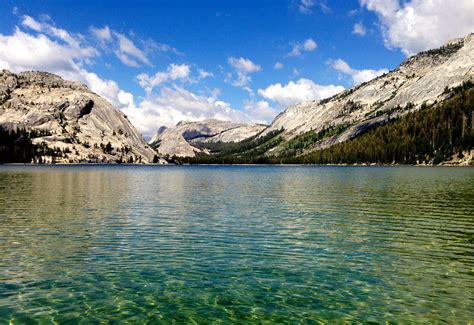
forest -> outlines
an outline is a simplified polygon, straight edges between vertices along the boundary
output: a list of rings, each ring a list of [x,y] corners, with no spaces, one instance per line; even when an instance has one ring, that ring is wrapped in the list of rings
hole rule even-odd
[[[24,129],[18,128],[19,129],[8,130],[0,126],[0,163],[21,163],[42,162],[42,157],[47,156],[51,156],[54,162],[54,157],[61,157],[66,153],[57,148],[50,148],[45,144],[33,144],[31,139],[46,135],[45,131],[33,131],[29,132]]]
[[[467,82],[460,86],[446,91],[450,98],[434,105],[422,105],[421,108],[396,119],[391,119],[389,123],[372,128],[352,139],[327,148],[301,154],[302,150],[326,137],[336,134],[348,126],[343,125],[336,128],[329,128],[318,133],[312,131],[286,142],[281,146],[286,149],[275,155],[268,155],[267,150],[274,147],[283,142],[280,135],[281,130],[276,134],[269,134],[265,137],[255,138],[249,141],[242,147],[237,146],[231,151],[225,149],[225,144],[213,144],[224,147],[221,151],[209,155],[201,154],[191,158],[174,158],[177,163],[204,164],[257,164],[261,163],[288,164],[394,164],[438,164],[443,161],[449,160],[452,155],[457,154],[459,158],[463,157],[463,152],[472,150],[474,141],[473,120],[474,92],[473,83]]]
[[[328,128],[318,132],[310,131],[287,141],[283,140],[282,129],[270,132],[262,136],[256,136],[237,143],[192,143],[197,147],[207,150],[209,154],[200,153],[195,157],[165,157],[169,162],[183,164],[321,164],[436,164],[450,159],[453,154],[462,159],[463,153],[473,149],[474,137],[473,125],[474,87],[473,82],[467,82],[453,89],[446,89],[445,94],[451,98],[430,106],[424,105],[419,109],[395,119],[391,119],[384,125],[375,126],[354,138],[327,148],[316,150],[312,149],[319,141],[344,131],[350,125],[342,125]],[[51,156],[54,163],[55,157],[62,157],[68,153],[56,148],[49,148],[44,144],[33,144],[31,139],[43,136],[45,131],[27,131],[23,129],[7,130],[0,126],[0,163],[19,163],[42,162],[42,157]],[[104,147],[104,152],[111,151],[113,147],[109,144]]]

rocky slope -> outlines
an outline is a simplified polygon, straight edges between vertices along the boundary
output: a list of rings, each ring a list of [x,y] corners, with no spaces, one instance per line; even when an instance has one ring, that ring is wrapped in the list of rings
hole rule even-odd
[[[165,155],[183,157],[193,157],[198,153],[203,152],[195,144],[201,142],[207,143],[212,142],[238,142],[253,136],[264,130],[266,126],[258,124],[237,123],[212,119],[195,122],[181,122],[172,128],[161,127],[153,138],[149,142],[150,146],[156,148],[160,154]]]
[[[63,157],[56,158],[56,162],[68,163],[89,162],[138,162],[147,163],[153,161],[155,153],[144,141],[142,137],[135,129],[124,114],[115,108],[107,101],[91,91],[85,85],[75,82],[67,81],[53,74],[42,72],[27,72],[15,74],[3,69],[0,73],[0,126],[7,129],[22,128],[42,135],[33,139],[33,144],[45,143],[48,148],[56,148],[64,152]],[[43,157],[43,161],[49,162],[52,157]]]
[[[290,106],[276,118],[261,136],[275,130],[284,129],[284,138],[288,140],[311,130],[317,132],[330,128],[339,128],[340,132],[317,143],[311,150],[322,148],[350,139],[371,126],[385,123],[389,118],[401,115],[421,107],[424,103],[428,104],[443,100],[447,95],[447,89],[452,88],[466,81],[474,80],[474,34],[470,34],[464,38],[451,41],[441,48],[420,53],[406,60],[396,69],[384,75],[358,86],[345,91],[331,98],[317,102],[306,102]],[[274,154],[278,153],[281,146],[271,150]]]

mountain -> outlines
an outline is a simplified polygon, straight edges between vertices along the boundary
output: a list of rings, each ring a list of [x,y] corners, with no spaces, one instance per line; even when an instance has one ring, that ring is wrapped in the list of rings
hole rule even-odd
[[[149,147],[124,114],[115,108],[106,100],[91,91],[84,85],[77,82],[67,81],[54,74],[43,72],[26,72],[15,74],[3,69],[0,73],[0,124],[3,136],[8,137],[8,131],[23,130],[27,136],[31,137],[31,145],[36,148],[32,158],[34,161],[69,163],[92,162],[138,162],[147,163],[158,160],[153,150]]]
[[[213,120],[194,122],[181,122],[171,128],[162,127],[147,145],[125,116],[108,102],[80,83],[67,81],[50,73],[38,72],[27,72],[16,74],[4,70],[0,72],[0,157],[21,156],[21,161],[72,162],[163,162],[151,147],[164,156],[186,157],[186,163],[277,163],[281,162],[330,163],[438,163],[449,160],[472,163],[473,122],[472,103],[474,79],[474,33],[463,38],[454,40],[439,48],[420,53],[405,60],[397,69],[324,100],[294,104],[277,116],[269,126]]]
[[[238,123],[213,119],[202,120],[204,121],[192,122],[179,122],[175,127],[171,128],[161,127],[155,136],[150,140],[149,145],[156,149],[160,154],[164,155],[182,157],[193,157],[200,153],[207,152],[199,147],[199,143],[225,143],[238,142],[256,135],[267,127],[263,125],[247,123]]]
[[[384,123],[391,117],[397,116],[418,108],[423,104],[430,104],[444,99],[447,95],[445,90],[456,86],[467,80],[472,80],[474,76],[474,33],[464,38],[451,41],[441,48],[420,53],[406,60],[396,69],[379,77],[345,91],[331,98],[316,102],[300,103],[289,107],[274,120],[271,124],[262,134],[263,135],[273,130],[284,129],[285,138],[289,139],[309,131],[317,132],[332,127],[344,126],[344,131],[321,143],[320,147],[327,146],[350,139],[372,125]]]
[[[439,108],[441,116],[448,116],[444,108],[438,106],[457,94],[458,98],[453,105],[458,108],[461,115],[461,125],[452,125],[452,127],[461,127],[465,131],[472,132],[472,124],[465,128],[466,121],[472,121],[471,101],[462,98],[471,94],[470,89],[474,80],[474,33],[463,38],[454,40],[439,48],[420,53],[404,61],[397,69],[324,100],[301,103],[290,106],[276,117],[272,123],[251,143],[245,143],[239,148],[235,146],[229,148],[201,145],[202,150],[209,149],[213,157],[199,157],[192,162],[238,162],[242,163],[269,162],[299,162],[303,160],[287,158],[292,157],[302,157],[353,139],[379,126],[402,119],[406,114],[427,108]],[[439,150],[432,142],[432,154]],[[328,158],[324,163],[338,163]],[[441,123],[448,125],[451,121],[441,121],[434,119]],[[401,163],[408,163],[412,159],[404,159]],[[435,130],[440,125],[430,125]],[[446,155],[449,151],[444,147],[443,151]],[[423,110],[425,116],[430,110]],[[412,137],[423,136],[414,133]],[[461,135],[466,139],[465,132]]]

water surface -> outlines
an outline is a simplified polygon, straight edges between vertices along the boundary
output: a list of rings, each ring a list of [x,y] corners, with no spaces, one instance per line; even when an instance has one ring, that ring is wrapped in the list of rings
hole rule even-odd
[[[331,321],[474,322],[474,168],[361,167],[167,166],[0,166],[0,323],[97,323],[104,320],[138,323],[265,323]]]

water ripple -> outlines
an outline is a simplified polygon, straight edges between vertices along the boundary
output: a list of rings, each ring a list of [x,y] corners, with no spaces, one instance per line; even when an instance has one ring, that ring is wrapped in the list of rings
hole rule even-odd
[[[103,321],[137,323],[273,323],[333,321],[340,322],[435,322],[468,323],[474,320],[474,170],[461,168],[247,167],[196,167],[62,166],[48,167],[2,166],[0,172],[0,323],[98,323]]]

